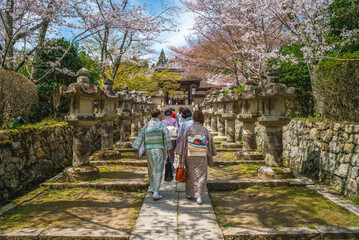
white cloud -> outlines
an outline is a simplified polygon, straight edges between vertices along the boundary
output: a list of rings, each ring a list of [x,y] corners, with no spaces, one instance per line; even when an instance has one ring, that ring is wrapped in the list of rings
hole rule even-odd
[[[178,31],[174,32],[167,32],[162,34],[160,38],[161,43],[154,44],[153,48],[160,53],[161,49],[164,49],[166,53],[170,52],[169,47],[174,46],[176,47],[185,45],[186,43],[185,37],[191,35],[194,22],[194,14],[192,13],[187,12],[179,15],[178,20]]]

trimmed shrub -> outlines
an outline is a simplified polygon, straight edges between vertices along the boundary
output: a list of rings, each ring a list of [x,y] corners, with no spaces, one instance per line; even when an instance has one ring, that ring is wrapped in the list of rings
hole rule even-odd
[[[314,76],[314,83],[317,84],[319,90],[319,94],[323,102],[324,110],[324,118],[336,121],[346,121],[359,122],[359,61],[355,60],[359,58],[359,52],[347,54],[340,58],[347,58],[347,61],[335,60],[330,60],[324,61],[315,69]]]
[[[31,106],[37,102],[38,98],[36,85],[29,80],[21,74],[12,71],[0,70],[0,125],[2,121],[8,122],[17,117],[21,115],[24,119],[28,120],[29,115],[31,110]]]

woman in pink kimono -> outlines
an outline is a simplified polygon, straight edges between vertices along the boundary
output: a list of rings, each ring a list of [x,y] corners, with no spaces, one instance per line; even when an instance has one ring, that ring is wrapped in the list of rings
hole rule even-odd
[[[202,111],[195,111],[193,118],[194,124],[186,129],[176,148],[176,152],[180,157],[180,162],[183,161],[185,166],[187,179],[186,184],[186,194],[189,199],[195,196],[198,204],[202,204],[202,199],[206,191],[207,179],[207,165],[213,166],[213,156],[217,155],[213,139],[208,129],[203,126],[204,120],[204,115]]]

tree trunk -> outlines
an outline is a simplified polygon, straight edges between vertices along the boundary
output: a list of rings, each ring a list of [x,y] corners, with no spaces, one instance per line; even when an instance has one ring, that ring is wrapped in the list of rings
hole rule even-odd
[[[44,21],[42,24],[39,35],[38,40],[37,48],[35,54],[32,66],[33,66],[32,70],[31,79],[33,81],[37,79],[38,78],[39,70],[39,66],[41,55],[43,51],[45,43],[46,34],[49,26],[50,21]]]
[[[13,62],[14,52],[13,31],[13,16],[14,4],[14,0],[8,0],[6,1],[5,20],[5,26],[6,30],[5,37],[5,48],[4,57],[2,65],[5,69],[13,70],[14,66]],[[6,59],[10,59],[7,63]]]

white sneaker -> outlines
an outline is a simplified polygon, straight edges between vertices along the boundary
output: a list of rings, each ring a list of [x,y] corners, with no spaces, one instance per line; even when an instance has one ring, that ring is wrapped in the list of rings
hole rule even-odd
[[[156,201],[157,201],[163,198],[164,197],[157,192],[154,192],[153,195],[153,200]]]
[[[197,202],[198,204],[202,204],[202,199],[201,198],[197,198]]]

